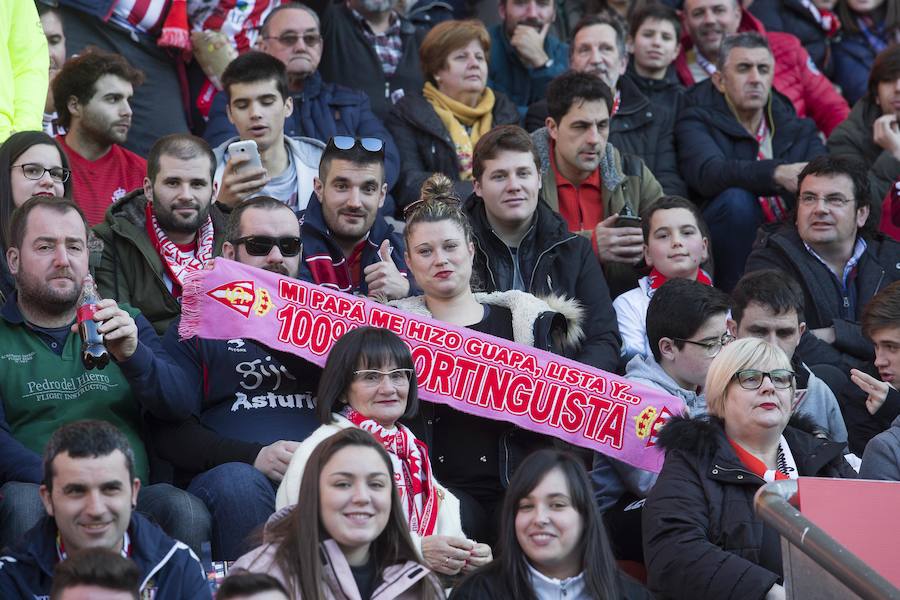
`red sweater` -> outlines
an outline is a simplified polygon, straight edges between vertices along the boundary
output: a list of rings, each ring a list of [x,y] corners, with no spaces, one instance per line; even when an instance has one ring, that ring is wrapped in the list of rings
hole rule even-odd
[[[142,186],[147,169],[146,160],[116,144],[102,157],[94,161],[89,161],[70,148],[62,135],[57,137],[69,160],[72,173],[72,185],[74,200],[82,208],[87,218],[89,225],[93,226],[103,221],[108,207],[131,190]]]
[[[777,32],[767,32],[761,22],[744,9],[738,31],[757,31],[767,37],[775,60],[774,89],[790,99],[799,117],[812,118],[820,131],[829,136],[834,128],[849,116],[850,109],[846,101],[836,90],[832,83],[817,70],[811,58],[798,39],[789,33]],[[674,63],[678,77],[685,86],[690,86],[695,83],[687,62],[686,52],[694,46],[686,31],[681,40],[681,51]]]

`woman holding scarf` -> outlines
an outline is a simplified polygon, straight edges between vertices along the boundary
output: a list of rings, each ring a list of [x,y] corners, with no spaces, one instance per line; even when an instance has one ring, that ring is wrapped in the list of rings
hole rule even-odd
[[[472,570],[491,561],[491,547],[466,538],[461,525],[459,501],[434,478],[427,448],[400,420],[413,418],[418,412],[417,381],[409,348],[397,335],[385,329],[362,327],[348,332],[338,340],[330,352],[320,380],[317,402],[317,413],[323,424],[296,449],[277,493],[276,509],[297,503],[301,480],[309,457],[320,442],[344,429],[358,427],[371,433],[387,450],[397,475],[394,479],[413,540],[417,542],[428,568],[445,575],[454,575]]]
[[[402,208],[417,200],[422,184],[434,172],[446,173],[455,183],[455,192],[463,199],[473,192],[471,165],[473,149],[479,137],[497,125],[518,124],[519,116],[516,107],[506,96],[487,87],[490,37],[481,21],[446,21],[437,25],[427,34],[420,47],[420,61],[426,81],[421,93],[409,94],[396,103],[385,122],[398,147],[403,167],[394,194]]]

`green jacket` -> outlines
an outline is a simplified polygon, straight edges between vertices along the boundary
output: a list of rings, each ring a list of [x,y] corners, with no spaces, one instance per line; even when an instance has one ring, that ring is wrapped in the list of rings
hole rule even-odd
[[[605,152],[600,164],[602,189],[603,214],[606,216],[620,212],[627,204],[635,214],[640,214],[663,195],[662,187],[641,159],[633,155],[620,153],[612,144],[607,143]],[[551,165],[550,138],[546,128],[541,128],[530,134],[541,161],[542,181],[542,197],[554,212],[559,213],[559,203],[555,176]],[[635,287],[640,276],[638,270],[623,263],[611,263],[603,265],[612,298]],[[590,239],[593,233],[589,230],[576,232]]]
[[[142,189],[137,189],[126,195],[108,209],[104,221],[94,227],[93,232],[98,241],[91,250],[91,261],[101,297],[112,297],[120,303],[127,303],[137,308],[151,323],[158,334],[163,335],[171,322],[180,315],[180,304],[167,288],[163,278],[164,267],[146,232],[145,208],[147,201]],[[227,219],[214,204],[210,210],[214,228],[214,255],[218,257],[221,253]]]

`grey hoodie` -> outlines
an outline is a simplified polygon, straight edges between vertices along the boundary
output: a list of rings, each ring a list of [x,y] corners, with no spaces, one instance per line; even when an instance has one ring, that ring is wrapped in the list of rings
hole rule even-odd
[[[645,498],[656,481],[657,474],[637,468],[618,460],[595,452],[591,474],[595,500],[601,512],[605,512],[618,502],[623,495],[630,492],[639,498]],[[667,374],[651,355],[647,357],[636,355],[626,366],[626,378],[651,388],[660,390],[682,399],[687,407],[691,417],[701,416],[707,413],[706,397],[693,391],[684,389]]]
[[[900,416],[898,416],[889,428],[871,439],[866,446],[859,472],[860,478],[883,480],[900,481]]]

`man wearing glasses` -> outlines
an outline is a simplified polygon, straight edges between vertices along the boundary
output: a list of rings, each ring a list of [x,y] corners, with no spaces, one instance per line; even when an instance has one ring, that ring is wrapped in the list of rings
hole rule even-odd
[[[665,392],[682,399],[691,417],[704,416],[707,410],[703,389],[709,366],[722,347],[734,339],[727,331],[726,322],[730,302],[728,296],[721,291],[693,280],[673,279],[660,286],[650,301],[647,312],[646,325],[652,356],[637,355],[627,364],[625,377],[644,386]],[[602,454],[595,453],[591,475],[595,500],[604,518],[617,559],[643,561],[640,531],[642,502],[656,482],[657,474],[642,470]]]
[[[275,8],[264,20],[257,45],[258,49],[282,61],[286,67],[289,94],[293,101],[293,113],[285,120],[284,133],[288,136],[305,136],[325,142],[334,135],[344,135],[379,138],[385,141],[385,165],[389,189],[393,187],[398,177],[400,165],[399,154],[393,141],[383,124],[372,112],[369,99],[362,91],[323,81],[319,68],[324,41],[321,34],[318,16],[307,6],[297,3],[288,3]],[[227,94],[217,94],[211,107],[204,137],[211,145],[216,146],[237,134],[237,130],[228,120],[226,112]]]
[[[384,219],[380,211],[384,203],[387,189],[384,166],[384,145],[381,139],[336,136],[328,142],[319,165],[319,174],[315,181],[316,199],[311,200],[302,218],[304,250],[299,278],[337,290],[384,299],[399,299],[409,295],[410,286],[403,254],[403,240]]]
[[[162,391],[164,397],[180,406],[192,406],[192,416],[180,422],[154,421],[151,428],[156,451],[175,466],[175,483],[185,487],[205,503],[212,517],[212,547],[214,560],[234,560],[247,551],[246,537],[275,511],[275,491],[299,443],[319,425],[314,411],[320,368],[293,355],[277,353],[249,339],[218,340],[195,338],[179,341],[177,320],[163,338],[163,346],[182,368],[183,380],[173,382]],[[293,278],[297,275],[301,255],[300,226],[292,211],[277,199],[261,196],[240,203],[231,213],[222,254],[226,258]]]
[[[805,335],[797,351],[814,371],[817,365],[828,364],[838,366],[846,377],[851,367],[873,372],[874,351],[871,342],[863,336],[860,320],[863,309],[878,291],[900,278],[900,243],[879,235],[869,235],[864,227],[871,214],[869,185],[865,165],[844,157],[822,156],[811,161],[798,176],[798,197],[795,222],[761,238],[747,262],[747,272],[773,268],[788,273],[801,285],[804,297],[806,325],[812,337]]]
[[[94,234],[103,243],[91,250],[96,279],[101,297],[110,297],[138,308],[152,324],[159,335],[163,335],[172,321],[180,315],[182,285],[187,274],[203,268],[213,257],[221,252],[226,219],[219,209],[212,207],[212,177],[216,163],[211,149],[203,140],[188,134],[172,134],[159,139],[150,150],[143,186],[131,192],[108,209],[105,220],[94,228]]]

